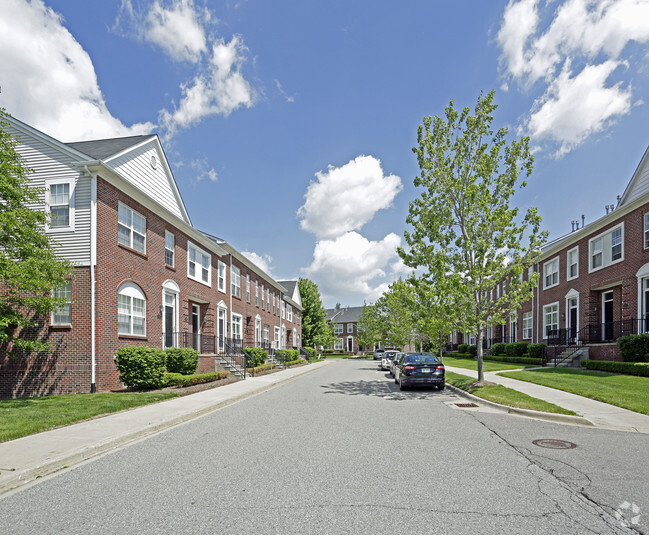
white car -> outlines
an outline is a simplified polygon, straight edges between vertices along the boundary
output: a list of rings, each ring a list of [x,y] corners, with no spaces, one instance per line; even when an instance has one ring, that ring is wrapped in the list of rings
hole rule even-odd
[[[390,370],[391,365],[396,357],[398,353],[397,351],[385,351],[385,352],[381,360],[381,370]]]

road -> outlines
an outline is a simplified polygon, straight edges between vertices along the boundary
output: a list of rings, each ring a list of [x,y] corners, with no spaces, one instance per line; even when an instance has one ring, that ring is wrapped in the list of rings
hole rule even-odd
[[[536,534],[649,533],[649,498],[647,458],[649,436],[542,422],[482,409],[463,409],[456,405],[467,401],[447,391],[420,390],[401,392],[374,361],[343,360],[278,387],[59,474],[0,500],[0,524],[8,534],[101,533],[256,533],[371,533]],[[532,444],[536,439],[557,439],[577,445],[571,449],[547,449]]]

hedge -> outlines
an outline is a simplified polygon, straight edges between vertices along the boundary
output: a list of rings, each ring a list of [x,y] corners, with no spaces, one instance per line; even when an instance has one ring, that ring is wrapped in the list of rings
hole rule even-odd
[[[140,346],[124,346],[117,351],[116,358],[116,364],[120,374],[120,381],[129,387],[142,389],[147,388],[158,388],[162,386],[166,367],[166,356],[164,350]]]
[[[307,347],[303,348],[307,354],[309,359],[312,359],[317,357],[317,351],[313,348],[312,348]]]
[[[221,371],[219,372],[214,372],[201,374],[185,375],[177,373],[165,373],[163,381],[164,386],[172,386],[183,387],[211,382],[227,378],[230,372],[228,371]]]
[[[507,345],[506,343],[494,343],[491,348],[492,352],[492,355],[499,356],[504,356],[505,354],[506,349]]]
[[[199,354],[194,348],[169,348],[165,350],[166,360],[166,368],[168,373],[175,373],[183,375],[191,375],[196,371],[198,364],[198,358]]]
[[[514,342],[506,345],[505,350],[505,355],[508,357],[522,357],[526,355],[528,351],[529,344],[526,342]]]
[[[529,344],[527,348],[527,357],[533,358],[542,359],[544,355],[545,348],[545,344],[541,343],[534,344]]]
[[[625,362],[643,362],[647,361],[647,355],[649,352],[649,334],[641,334],[637,335],[631,335],[618,338],[617,344],[621,351],[622,357]]]
[[[268,355],[266,351],[260,348],[254,347],[246,347],[242,349],[246,358],[246,367],[257,367],[263,365],[266,361]]]
[[[503,362],[516,363],[525,364],[529,364],[542,366],[544,360],[539,358],[523,357],[495,356],[488,356],[483,359],[492,361]]]
[[[649,377],[649,364],[611,361],[605,361],[585,360],[580,364],[584,367],[590,370],[602,371],[607,372],[624,374],[636,376]]]
[[[299,358],[299,351],[295,349],[283,349],[275,351],[275,357],[279,362],[283,363],[287,363],[291,361],[298,360]]]

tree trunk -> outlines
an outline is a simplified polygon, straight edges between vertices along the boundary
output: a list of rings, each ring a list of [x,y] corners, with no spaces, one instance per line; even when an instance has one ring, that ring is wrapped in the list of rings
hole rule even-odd
[[[476,354],[477,360],[478,382],[484,381],[483,364],[483,335],[484,337],[483,329],[480,327],[477,334],[477,345]]]

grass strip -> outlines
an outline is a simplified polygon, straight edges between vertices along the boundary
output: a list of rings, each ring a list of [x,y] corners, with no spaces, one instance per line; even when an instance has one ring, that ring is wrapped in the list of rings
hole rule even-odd
[[[483,371],[488,372],[508,370],[519,370],[523,368],[535,367],[531,365],[498,362],[483,360]],[[467,359],[444,356],[443,359],[443,363],[447,366],[457,367],[477,371],[477,361],[473,359]]]
[[[6,400],[0,400],[0,442],[11,440],[57,427],[74,423],[91,418],[157,402],[178,396],[180,394],[169,392],[135,392],[131,393],[111,393],[75,394]]]
[[[498,374],[504,376],[545,386],[572,393],[640,413],[649,415],[649,378],[614,374],[602,372],[565,368],[550,368],[542,370],[509,372]]]
[[[446,371],[446,382],[465,391],[483,399],[512,407],[539,411],[558,414],[576,415],[576,413],[540,399],[534,398],[521,392],[499,385],[471,386],[476,380],[475,378]]]

